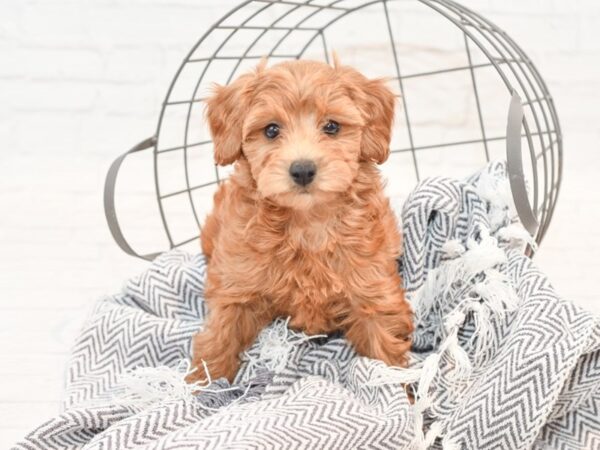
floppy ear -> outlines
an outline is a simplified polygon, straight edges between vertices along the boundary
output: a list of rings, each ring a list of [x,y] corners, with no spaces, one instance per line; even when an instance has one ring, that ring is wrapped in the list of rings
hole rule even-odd
[[[242,76],[232,83],[226,86],[216,86],[213,94],[207,101],[206,117],[209,125],[214,145],[214,160],[219,165],[228,165],[240,158],[242,154],[242,133],[243,119],[248,106],[249,95],[248,84],[256,75],[252,73]]]
[[[366,80],[364,89],[366,96],[362,106],[359,107],[363,112],[366,122],[361,141],[361,157],[367,161],[373,161],[380,165],[386,161],[389,156],[390,151],[389,147],[391,138],[392,126],[394,118],[395,96],[393,92],[385,85],[385,81],[381,79]]]
[[[390,152],[389,147],[396,99],[394,93],[385,85],[385,79],[375,79],[369,80],[357,71],[349,67],[339,66],[339,60],[335,69],[340,71],[350,96],[360,111],[365,123],[361,143],[361,159],[365,161],[372,161],[380,164],[386,161]]]

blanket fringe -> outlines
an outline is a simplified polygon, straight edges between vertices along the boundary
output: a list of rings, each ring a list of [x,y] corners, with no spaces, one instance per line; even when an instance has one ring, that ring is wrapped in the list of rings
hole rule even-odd
[[[455,389],[457,394],[472,373],[473,362],[481,362],[494,339],[492,321],[502,317],[508,312],[518,308],[518,297],[507,276],[498,270],[499,266],[507,263],[507,255],[498,245],[497,239],[489,234],[489,230],[480,230],[479,242],[469,239],[464,247],[459,241],[449,241],[443,247],[448,260],[430,272],[422,287],[414,294],[413,301],[416,321],[422,323],[438,320],[440,322],[431,328],[439,344],[436,352],[429,355],[418,369],[400,369],[380,375],[375,381],[417,379],[418,385],[413,408],[415,429],[415,448],[426,449],[433,445],[436,439],[442,438],[442,449],[457,450],[461,446],[445,435],[446,424],[441,416],[431,424],[426,434],[422,431],[425,411],[435,405],[437,395],[430,390],[436,377],[444,377],[450,389]],[[469,354],[459,343],[458,335],[468,317],[473,320],[474,330],[464,344],[470,350]],[[443,305],[448,303],[448,298],[461,298],[451,311],[443,311]],[[442,358],[454,364],[451,370],[441,374],[440,362]],[[520,236],[517,232],[509,231],[502,236]]]
[[[286,319],[280,318],[276,319],[270,326],[262,330],[258,337],[257,344],[258,352],[250,350],[245,352],[243,359],[247,362],[248,366],[243,375],[243,381],[245,382],[255,375],[259,369],[263,368],[275,373],[281,373],[285,368],[293,349],[299,345],[309,340],[328,337],[323,334],[309,336],[304,333],[297,332],[289,328],[289,322],[291,318],[287,317]]]
[[[507,225],[513,217],[517,217],[517,211],[515,207],[509,180],[505,173],[501,174],[488,171],[484,171],[480,175],[473,183],[475,189],[479,197],[487,202],[488,208],[487,214],[490,225],[492,231],[495,231]]]
[[[205,379],[191,383],[186,382],[186,377],[198,369],[192,367],[189,359],[181,359],[175,367],[164,366],[150,367],[139,367],[125,370],[117,380],[115,387],[110,391],[107,399],[97,399],[91,406],[99,406],[108,403],[134,409],[138,412],[146,411],[166,402],[181,400],[191,401],[201,408],[215,412],[239,402],[246,396],[252,384],[248,384],[245,388],[236,386],[228,387],[215,386],[205,362],[202,360],[202,369],[205,374]],[[210,407],[197,401],[197,394],[205,392],[216,393],[242,391],[241,395],[225,406],[217,408]]]
[[[501,240],[509,243],[511,247],[519,247],[523,244],[528,244],[533,250],[537,252],[538,246],[533,236],[519,224],[511,224],[498,230],[497,236]]]

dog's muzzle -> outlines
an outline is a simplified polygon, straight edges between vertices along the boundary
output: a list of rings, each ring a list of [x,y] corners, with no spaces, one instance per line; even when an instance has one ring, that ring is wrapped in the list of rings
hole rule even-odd
[[[290,175],[295,183],[301,186],[306,186],[312,182],[316,174],[317,168],[314,162],[310,160],[298,160],[293,162],[290,166],[289,171]]]

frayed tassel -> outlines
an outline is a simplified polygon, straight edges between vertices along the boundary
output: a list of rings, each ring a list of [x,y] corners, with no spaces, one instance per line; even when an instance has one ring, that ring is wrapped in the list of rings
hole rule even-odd
[[[426,358],[423,363],[421,375],[419,379],[418,386],[416,393],[416,398],[415,407],[422,412],[431,405],[431,399],[429,395],[429,391],[432,383],[439,370],[440,353],[433,353]]]
[[[407,369],[403,368],[387,366],[383,363],[377,365],[371,374],[370,379],[366,384],[368,386],[380,386],[388,384],[413,384],[418,382],[418,386],[415,394],[415,402],[412,408],[414,431],[415,434],[413,442],[414,448],[425,449],[431,445],[441,432],[442,424],[434,422],[431,426],[426,435],[423,433],[424,411],[431,406],[432,401],[429,395],[430,388],[439,370],[440,355],[436,353],[430,355],[425,359],[420,367]]]
[[[441,435],[443,427],[442,423],[438,421],[432,423],[424,438],[424,448],[427,448],[433,445],[435,440]]]
[[[114,404],[134,409],[139,412],[148,410],[156,407],[163,403],[180,400],[191,401],[201,408],[215,412],[233,405],[241,401],[248,393],[253,384],[249,384],[244,388],[236,386],[224,388],[218,387],[212,387],[213,382],[205,362],[202,360],[202,369],[206,376],[204,380],[188,383],[185,378],[199,369],[191,367],[190,360],[182,360],[174,367],[163,366],[153,367],[140,367],[125,370],[117,380],[116,385],[111,391],[108,398],[96,400],[84,406],[103,406],[107,404]],[[243,390],[242,394],[225,406],[218,408],[209,407],[197,401],[197,395],[203,392],[215,393],[241,391]]]
[[[483,282],[477,283],[473,286],[473,291],[490,309],[495,315],[501,315],[508,311],[517,309],[519,302],[519,298],[508,280],[497,271],[486,273],[486,278]]]
[[[490,310],[483,304],[477,301],[473,301],[464,307],[473,313],[473,317],[475,328],[473,334],[470,339],[469,343],[474,361],[481,361],[484,351],[489,348],[489,344],[492,339],[492,327],[490,317]]]
[[[454,369],[447,375],[453,380],[462,380],[470,376],[472,372],[472,365],[469,356],[463,348],[459,345],[456,332],[447,337],[446,351],[449,357],[454,363]]]
[[[387,384],[412,384],[418,381],[418,385],[415,395],[415,402],[412,409],[414,429],[415,435],[413,443],[415,448],[424,449],[430,446],[441,433],[442,423],[433,423],[425,436],[423,430],[423,414],[425,410],[431,406],[432,400],[429,394],[432,384],[439,370],[440,354],[435,353],[428,356],[423,362],[421,367],[408,369],[387,366],[382,363],[376,367],[366,385],[369,386],[379,386]]]
[[[415,436],[413,442],[413,447],[417,449],[426,449],[425,442],[425,436],[423,430],[423,412],[416,407],[414,407],[412,411],[413,411],[413,419]]]
[[[447,315],[444,325],[447,335],[443,342],[440,345],[438,350],[440,354],[445,353],[454,363],[454,368],[448,377],[454,380],[463,379],[469,376],[472,370],[472,366],[468,355],[458,342],[458,331],[464,324],[466,317],[460,309],[456,309]]]
[[[466,318],[465,314],[461,311],[455,308],[451,313],[447,315],[444,322],[444,326],[447,333],[450,333],[456,330],[464,324]]]
[[[456,329],[443,344],[444,349],[437,353],[433,353],[426,358],[420,370],[421,372],[418,383],[415,401],[413,408],[413,418],[415,430],[414,447],[420,449],[426,449],[433,445],[436,439],[442,436],[444,425],[443,421],[436,421],[432,423],[427,433],[423,432],[424,411],[430,407],[433,401],[429,393],[435,377],[438,375],[441,356],[441,351],[447,351],[456,362],[455,371],[463,376],[470,372],[471,368],[468,357],[464,351],[460,347],[456,339]]]
[[[471,354],[473,361],[477,361],[479,365],[483,364],[483,360],[489,352],[494,346],[493,342],[495,338],[494,329],[492,322],[503,318],[508,313],[517,309],[519,302],[519,298],[514,289],[501,273],[493,271],[486,274],[486,279],[482,282],[475,285],[472,292],[478,297],[469,302],[464,305],[464,309],[472,313],[475,328],[469,342],[471,349]]]
[[[133,369],[128,369],[122,373],[109,399],[110,403],[132,408],[139,412],[151,409],[165,402],[181,400],[196,401],[196,394],[203,392],[209,392],[214,393],[236,391],[242,391],[241,387],[232,386],[228,388],[212,387],[213,382],[205,362],[202,361],[203,370],[206,376],[204,380],[191,383],[186,382],[186,377],[198,369],[192,368],[189,360],[181,360],[175,368],[166,366],[150,367],[140,367]],[[251,386],[250,383],[244,390],[241,396],[229,403],[226,408],[238,402],[246,396]],[[197,402],[200,407],[212,411],[217,411],[223,408],[212,408]]]
[[[420,367],[407,369],[396,367],[389,367],[382,363],[377,365],[371,375],[370,380],[365,384],[368,386],[381,386],[387,384],[412,384],[418,382],[418,387],[415,393],[415,402],[412,409],[415,436],[413,442],[415,448],[421,449],[425,449],[432,444],[441,431],[441,424],[432,424],[426,436],[423,431],[423,413],[431,404],[431,399],[429,393],[432,383],[439,369],[440,354],[431,354],[425,360]]]
[[[449,240],[443,245],[441,249],[444,253],[446,257],[450,258],[454,258],[459,256],[463,254],[466,250],[465,248],[459,240]]]
[[[534,238],[525,229],[521,224],[513,223],[499,229],[497,233],[498,238],[503,241],[508,242],[514,247],[520,246],[524,244],[528,244],[535,252],[538,248]]]
[[[498,247],[496,239],[490,236],[488,230],[480,230],[481,242],[476,242],[473,238],[467,241],[466,250],[458,257],[445,262],[435,269],[430,271],[424,283],[413,295],[413,304],[416,322],[424,321],[434,306],[446,305],[448,301],[447,297],[452,291],[455,284],[459,282],[463,285],[468,285],[477,275],[493,269],[493,267],[507,263],[507,257],[504,251]],[[457,244],[447,243],[451,249],[457,250]]]
[[[390,366],[381,363],[376,366],[371,374],[369,381],[365,383],[368,386],[380,386],[388,384],[409,384],[418,383],[418,389],[416,393],[417,399],[417,404],[421,399],[423,404],[428,403],[428,392],[439,367],[440,354],[434,353],[428,356],[419,367],[405,368]]]
[[[463,262],[464,254],[462,257],[447,261],[434,270],[430,271],[422,286],[413,295],[412,301],[416,323],[435,323],[435,319],[430,316],[431,311],[435,310],[441,314],[455,283],[459,281],[462,283],[470,283],[464,272]],[[437,337],[442,330],[436,326],[433,330]],[[440,323],[443,317],[439,317]]]
[[[183,360],[174,368],[165,366],[151,367],[141,367],[125,370],[117,381],[116,387],[111,396],[111,401],[122,406],[129,406],[139,410],[146,410],[166,400],[177,400],[190,399],[194,397],[194,391],[199,389],[201,383],[190,384],[186,383],[185,378],[190,372],[190,361]]]
[[[448,382],[447,386],[458,394],[472,373],[474,364],[485,356],[495,338],[492,320],[504,317],[506,313],[518,307],[519,299],[507,276],[499,270],[508,262],[507,254],[498,245],[498,240],[486,229],[481,229],[477,240],[469,238],[464,247],[457,241],[448,241],[442,249],[449,259],[430,272],[420,289],[415,292],[412,298],[416,324],[425,324],[433,342],[440,342],[435,353],[428,356],[422,364],[414,405],[415,441],[416,448],[426,448],[443,434],[444,421],[434,422],[426,436],[423,432],[423,412],[431,407],[437,397],[436,391],[430,392],[437,374]],[[458,340],[458,332],[464,326],[468,313],[472,313],[475,330],[463,349]],[[440,358],[445,355],[454,366],[450,372],[440,373]],[[456,450],[462,447],[454,441],[444,438],[442,442],[443,449]],[[391,373],[381,377],[380,381],[392,379],[395,374]],[[410,374],[404,373],[405,380]]]
[[[475,189],[480,198],[486,201],[488,208],[488,219],[492,230],[496,230],[510,222],[517,214],[513,199],[509,181],[505,174],[500,174],[485,172],[480,175],[478,179],[474,184]]]
[[[282,372],[287,364],[290,356],[295,347],[309,340],[326,337],[324,334],[310,336],[290,330],[288,326],[290,317],[284,320],[280,318],[274,321],[272,325],[262,330],[257,340],[258,352],[258,356],[254,356],[250,351],[245,351],[244,356],[248,363],[248,368],[244,374],[244,381],[255,375],[259,368],[265,368],[270,371],[276,373]]]
[[[507,258],[506,253],[502,249],[498,247],[496,239],[487,235],[482,232],[482,238],[480,244],[470,239],[468,245],[469,250],[461,257],[464,267],[465,275],[468,279],[477,274],[493,267],[507,262]]]
[[[371,387],[375,387],[392,384],[409,384],[416,383],[419,379],[422,373],[422,368],[405,368],[388,366],[383,363],[376,365],[368,381],[364,385]]]

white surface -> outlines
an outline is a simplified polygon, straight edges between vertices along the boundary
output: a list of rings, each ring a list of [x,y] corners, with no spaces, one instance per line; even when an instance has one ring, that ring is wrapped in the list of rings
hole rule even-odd
[[[140,271],[146,264],[123,254],[112,241],[104,220],[102,208],[102,184],[110,162],[121,152],[153,132],[163,95],[181,59],[203,31],[237,1],[163,0],[132,1],[106,0],[3,0],[0,6],[0,447],[4,448],[58,409],[63,368],[70,346],[86,311],[101,295],[117,291],[124,280]],[[536,259],[563,296],[588,309],[600,311],[595,282],[600,269],[600,151],[600,3],[594,0],[464,0],[465,4],[479,11],[506,30],[526,51],[537,65],[555,99],[565,138],[565,166],[563,187],[553,223]],[[144,242],[152,240],[152,233],[139,219],[133,233]],[[150,190],[139,186],[125,206],[135,205]]]

